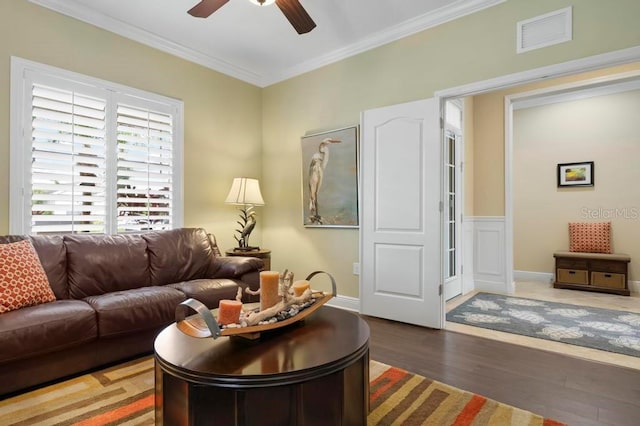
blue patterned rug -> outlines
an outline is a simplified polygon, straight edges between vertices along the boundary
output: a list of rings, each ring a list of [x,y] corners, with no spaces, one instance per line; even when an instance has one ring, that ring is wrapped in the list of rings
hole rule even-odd
[[[613,310],[521,298],[485,293],[479,293],[447,313],[446,321],[555,341],[628,355],[640,357],[640,313]]]

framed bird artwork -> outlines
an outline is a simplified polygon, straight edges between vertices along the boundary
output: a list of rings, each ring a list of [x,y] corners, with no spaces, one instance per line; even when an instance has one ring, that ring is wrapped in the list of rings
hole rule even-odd
[[[358,142],[359,132],[358,126],[354,126],[320,133],[308,134],[301,138],[302,172],[303,224],[307,227],[334,227],[351,228],[358,227]]]

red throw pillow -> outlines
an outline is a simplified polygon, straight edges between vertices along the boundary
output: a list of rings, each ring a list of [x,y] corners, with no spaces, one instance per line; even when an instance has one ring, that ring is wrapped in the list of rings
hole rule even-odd
[[[596,222],[594,223],[569,223],[570,247],[570,252],[606,253],[611,253],[611,222]]]
[[[0,314],[24,307],[55,301],[56,299],[34,247],[28,239],[18,242],[6,244],[0,244]]]

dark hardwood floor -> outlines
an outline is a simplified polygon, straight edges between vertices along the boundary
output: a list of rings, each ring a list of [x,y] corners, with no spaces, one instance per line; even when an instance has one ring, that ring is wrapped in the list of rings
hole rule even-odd
[[[371,317],[363,316],[371,328],[370,351],[371,359],[408,370],[426,377],[573,425],[640,425],[640,371],[581,359],[574,357],[443,330],[435,330]]]

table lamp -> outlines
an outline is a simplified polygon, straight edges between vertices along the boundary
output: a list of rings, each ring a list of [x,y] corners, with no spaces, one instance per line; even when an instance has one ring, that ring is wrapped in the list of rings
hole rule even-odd
[[[262,206],[265,204],[261,194],[258,179],[242,177],[240,178],[234,178],[231,188],[224,203],[239,206],[240,214],[240,218],[237,222],[239,226],[236,230],[237,234],[234,237],[238,243],[238,247],[234,248],[235,251],[244,251],[259,250],[259,247],[252,247],[248,245],[248,240],[250,235],[256,224],[256,212],[253,210],[254,206]]]

